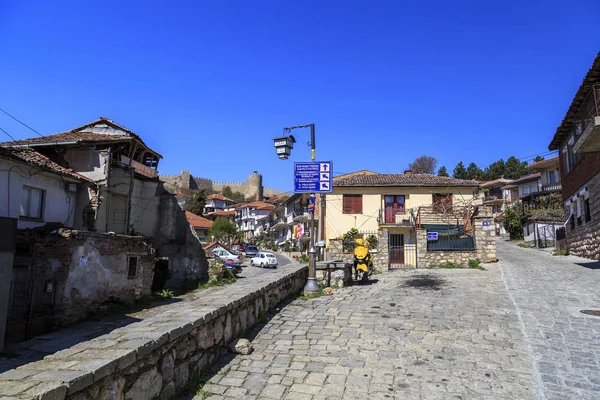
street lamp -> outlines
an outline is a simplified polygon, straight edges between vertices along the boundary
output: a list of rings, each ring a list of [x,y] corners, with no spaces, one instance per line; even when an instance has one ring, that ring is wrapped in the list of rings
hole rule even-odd
[[[310,292],[316,292],[321,291],[316,279],[316,257],[315,240],[314,225],[315,221],[314,216],[314,207],[310,212],[311,217],[310,240],[310,248],[308,251],[310,259],[309,275],[303,291]],[[280,159],[287,159],[289,156],[295,140],[292,135],[279,137],[274,139],[274,143],[277,154]],[[315,124],[304,124],[306,125],[301,125],[283,128],[284,133],[290,133],[293,129],[302,128],[310,128],[311,140],[310,138],[311,154],[311,161],[315,160]],[[310,193],[313,203],[315,198],[315,193]],[[323,216],[320,213],[320,218]]]
[[[287,136],[284,136],[273,139],[277,154],[280,159],[287,159],[289,156],[294,143],[296,142],[294,137],[291,135]]]

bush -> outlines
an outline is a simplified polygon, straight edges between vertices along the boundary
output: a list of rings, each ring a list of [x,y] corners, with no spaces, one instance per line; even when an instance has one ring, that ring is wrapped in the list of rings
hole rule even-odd
[[[521,224],[521,219],[522,213],[519,204],[511,206],[506,206],[503,216],[503,223],[504,227],[509,234],[511,240],[521,240],[524,238],[523,231]]]
[[[170,289],[163,289],[163,290],[155,292],[153,295],[155,298],[160,299],[169,299],[173,297],[174,296],[174,292]]]
[[[476,269],[483,270],[485,269],[480,265],[480,260],[478,259],[472,259],[468,261],[468,268],[472,269]]]

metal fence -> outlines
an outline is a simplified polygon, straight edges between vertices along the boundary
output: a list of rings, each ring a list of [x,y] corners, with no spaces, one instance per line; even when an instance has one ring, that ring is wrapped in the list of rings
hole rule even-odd
[[[467,232],[464,225],[426,225],[422,226],[427,229],[427,251],[475,251],[476,249],[474,236],[469,232]]]

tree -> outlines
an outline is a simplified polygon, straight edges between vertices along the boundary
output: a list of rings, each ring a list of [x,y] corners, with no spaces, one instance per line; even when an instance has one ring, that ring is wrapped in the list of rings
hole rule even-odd
[[[544,157],[543,157],[539,155],[535,157],[533,161],[533,162],[537,162],[545,160],[544,159]]]
[[[236,202],[243,202],[245,201],[245,197],[243,193],[239,192],[240,191],[233,192],[230,186],[225,186],[222,191],[221,193],[223,196],[233,200]]]
[[[449,175],[445,166],[442,166],[438,171],[438,176],[449,177]]]
[[[205,205],[207,196],[205,191],[203,190],[197,192],[193,194],[191,200],[185,204],[184,209],[187,211],[197,215],[202,215]]]
[[[438,162],[436,158],[431,156],[421,155],[414,160],[412,164],[411,162],[407,168],[416,174],[434,174]]]
[[[460,161],[456,166],[453,171],[453,177],[459,179],[467,179],[467,171],[462,161]]]
[[[490,181],[502,178],[505,176],[505,163],[503,159],[494,162],[487,167],[486,168],[484,174],[485,180]]]
[[[521,224],[521,219],[522,213],[520,204],[515,204],[511,206],[507,205],[503,215],[503,223],[504,227],[509,234],[511,240],[524,239],[523,230]]]
[[[467,168],[466,171],[466,179],[477,180],[483,180],[483,176],[484,174],[482,170],[473,162],[471,162]]]
[[[517,179],[529,173],[526,162],[520,162],[516,157],[512,156],[506,161],[505,168],[505,178],[512,179]]]
[[[208,234],[218,240],[226,239],[228,240],[235,236],[237,231],[235,226],[229,219],[225,218],[217,218],[209,229]]]

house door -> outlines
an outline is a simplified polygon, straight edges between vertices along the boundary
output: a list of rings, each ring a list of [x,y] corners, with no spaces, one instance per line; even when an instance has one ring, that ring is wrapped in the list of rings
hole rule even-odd
[[[405,260],[404,247],[404,234],[389,234],[389,265],[391,269],[395,266],[403,265]]]
[[[405,213],[405,196],[401,195],[385,195],[385,223],[390,224],[396,224],[396,213]]]

